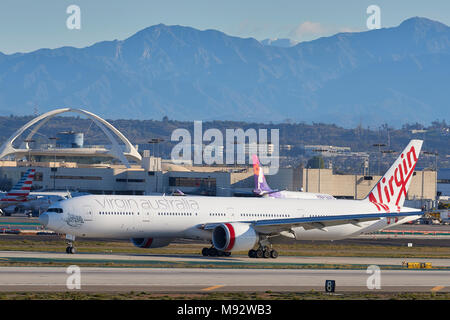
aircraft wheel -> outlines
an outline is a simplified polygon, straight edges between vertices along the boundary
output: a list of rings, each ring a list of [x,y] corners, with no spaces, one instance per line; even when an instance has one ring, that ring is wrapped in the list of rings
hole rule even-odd
[[[217,256],[218,254],[218,252],[216,248],[209,248],[208,251],[208,255],[211,256]]]
[[[66,253],[68,254],[72,254],[76,253],[76,249],[72,246],[68,246],[66,249]]]
[[[252,250],[249,250],[248,255],[250,258],[255,258],[256,256],[256,251],[254,249],[250,249]]]
[[[263,257],[267,259],[268,258],[270,258],[271,254],[270,256],[270,251],[266,249],[266,250],[263,251]]]
[[[270,253],[271,258],[276,259],[278,256],[278,252],[276,250],[272,250]]]
[[[202,255],[204,256],[208,256],[208,248],[203,248],[202,251]]]
[[[224,255],[227,257],[231,256],[231,252],[224,252]]]
[[[264,252],[261,248],[257,250],[256,251],[255,257],[258,258],[262,258],[264,254]]]

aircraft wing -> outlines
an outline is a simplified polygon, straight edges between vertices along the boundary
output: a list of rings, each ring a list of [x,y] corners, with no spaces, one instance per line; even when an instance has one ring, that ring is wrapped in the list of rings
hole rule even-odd
[[[276,234],[284,231],[288,231],[296,227],[302,227],[306,230],[315,229],[324,229],[327,227],[345,224],[353,224],[358,225],[358,223],[368,221],[375,221],[381,218],[396,218],[408,216],[421,215],[424,213],[420,211],[410,211],[412,212],[388,213],[360,214],[351,214],[326,216],[294,218],[276,219],[268,219],[248,221],[241,221],[239,222],[251,224],[256,231],[263,234]],[[205,230],[212,230],[221,223],[209,223],[199,226]]]

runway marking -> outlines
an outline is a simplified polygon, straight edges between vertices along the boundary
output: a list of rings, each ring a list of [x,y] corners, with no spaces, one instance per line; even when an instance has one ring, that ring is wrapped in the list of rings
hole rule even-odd
[[[201,289],[201,291],[209,291],[223,287],[225,286],[223,285],[215,285],[217,286],[206,287],[208,288]]]
[[[432,292],[436,292],[446,287],[444,286],[437,286],[431,289]]]

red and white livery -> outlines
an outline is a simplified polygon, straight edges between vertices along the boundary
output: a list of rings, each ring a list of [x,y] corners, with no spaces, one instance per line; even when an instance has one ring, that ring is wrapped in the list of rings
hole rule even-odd
[[[293,240],[337,240],[383,229],[390,225],[398,224],[417,219],[423,214],[420,210],[404,207],[404,202],[423,141],[412,140],[385,175],[379,181],[365,200],[337,200],[273,198],[208,197],[97,195],[88,195],[61,201],[52,205],[40,218],[40,222],[49,229],[66,234],[69,243],[67,253],[74,253],[73,242],[76,237],[111,238],[129,238],[137,247],[150,248],[167,245],[175,238],[210,240],[212,247],[202,249],[203,255],[220,255],[227,256],[234,252],[248,251],[250,257],[276,258],[278,254],[272,247],[273,239],[281,237]]]

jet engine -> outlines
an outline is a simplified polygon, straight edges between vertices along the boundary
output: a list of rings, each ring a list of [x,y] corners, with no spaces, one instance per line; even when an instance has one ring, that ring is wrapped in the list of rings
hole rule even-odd
[[[164,247],[170,244],[170,242],[174,239],[168,238],[132,238],[131,240],[133,244],[137,247],[142,248],[157,248]]]
[[[259,237],[256,232],[249,224],[243,223],[223,223],[215,227],[212,234],[212,241],[214,246],[217,250],[229,252],[236,251],[246,251],[251,249],[258,243]]]

